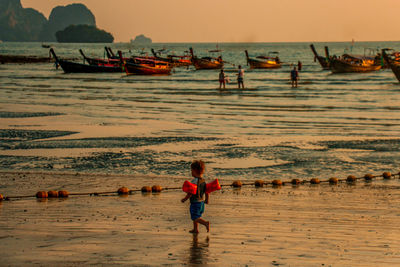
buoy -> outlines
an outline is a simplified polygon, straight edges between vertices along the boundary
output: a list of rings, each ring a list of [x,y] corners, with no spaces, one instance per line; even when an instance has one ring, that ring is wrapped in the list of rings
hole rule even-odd
[[[300,179],[292,179],[291,182],[291,184],[296,185],[300,184],[301,183]]]
[[[125,187],[120,187],[122,188],[119,188],[117,192],[119,196],[120,195],[125,195],[129,194],[129,189]]]
[[[0,202],[4,200],[4,197],[1,193],[0,196]]]
[[[236,181],[234,181],[231,186],[234,187],[238,188],[241,187],[242,187],[242,182],[238,180]]]
[[[67,198],[69,196],[69,192],[65,190],[60,190],[62,191],[58,191],[58,196],[61,198]]]
[[[48,191],[48,197],[51,198],[58,198],[58,191]]]
[[[152,192],[152,188],[149,186],[144,186],[141,188],[141,192],[145,193]]]
[[[371,174],[366,174],[364,177],[364,178],[366,181],[370,181],[375,177]]]
[[[282,185],[282,181],[280,180],[273,180],[272,183],[273,186],[281,186]]]
[[[392,176],[390,172],[384,172],[383,174],[383,178],[386,179],[391,179],[391,175]]]
[[[332,184],[337,184],[338,182],[338,178],[334,177],[332,177],[329,179],[329,183]]]
[[[320,182],[321,181],[317,178],[312,178],[310,181],[311,184],[319,184]]]
[[[161,192],[162,191],[162,187],[159,185],[153,185],[152,188],[152,192]]]
[[[349,175],[346,179],[346,180],[348,183],[352,183],[356,182],[357,178],[353,175]]]
[[[221,189],[220,183],[219,183],[218,179],[215,179],[215,180],[211,182],[206,184],[205,194],[206,193],[208,194]]]
[[[263,187],[264,183],[264,181],[262,180],[256,180],[254,184],[255,184],[255,187]]]
[[[48,193],[45,191],[40,191],[36,193],[36,198],[48,198]]]

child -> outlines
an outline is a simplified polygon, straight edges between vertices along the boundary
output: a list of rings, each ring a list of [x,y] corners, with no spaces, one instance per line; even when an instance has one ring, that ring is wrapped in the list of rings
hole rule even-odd
[[[188,193],[181,201],[183,204],[186,200],[190,198],[190,210],[191,218],[193,222],[193,229],[188,232],[193,233],[199,233],[198,226],[199,223],[205,226],[208,233],[210,229],[210,222],[203,219],[201,217],[204,211],[204,203],[208,204],[209,198],[209,194],[205,192],[206,187],[206,183],[203,177],[205,170],[205,166],[204,162],[200,160],[195,160],[191,165],[191,173],[194,178],[192,181],[193,184],[197,184],[197,191],[195,195]]]
[[[221,89],[222,84],[224,89],[225,89],[226,85],[226,77],[225,73],[223,69],[221,69],[219,76],[219,80],[220,86],[219,84],[219,89]]]

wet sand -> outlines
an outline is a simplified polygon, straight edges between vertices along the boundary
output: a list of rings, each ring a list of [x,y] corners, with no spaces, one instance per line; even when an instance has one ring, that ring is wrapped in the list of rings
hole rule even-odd
[[[395,266],[400,264],[400,241],[397,224],[400,220],[400,179],[388,181],[359,182],[355,185],[316,185],[286,186],[279,188],[266,187],[257,189],[250,186],[239,189],[225,188],[211,195],[211,203],[207,205],[204,218],[211,221],[210,234],[201,227],[198,235],[188,234],[191,227],[187,203],[180,203],[183,193],[179,191],[166,191],[159,194],[135,194],[127,196],[72,196],[67,199],[39,201],[33,198],[0,202],[0,257],[2,266],[33,266],[121,265],[146,266],[177,265],[246,266]],[[112,176],[33,173],[5,173],[0,173],[0,179],[4,182],[0,191],[5,195],[34,193],[40,189],[66,189],[72,192],[84,192],[118,188],[122,184],[132,188],[134,180],[137,188],[154,183],[176,185],[183,182],[183,178],[149,177]]]

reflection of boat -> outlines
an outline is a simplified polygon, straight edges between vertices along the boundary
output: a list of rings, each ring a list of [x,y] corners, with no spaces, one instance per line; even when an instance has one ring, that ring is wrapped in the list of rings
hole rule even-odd
[[[172,68],[167,62],[146,58],[142,58],[138,57],[129,59],[122,59],[122,52],[118,51],[119,56],[122,63],[127,74],[128,75],[136,74],[137,75],[163,75],[170,74]]]
[[[372,57],[374,56],[353,55],[345,54],[340,57],[334,56],[330,58],[330,68],[333,73],[341,73],[362,72],[368,72],[380,70],[382,68],[379,56]]]
[[[319,63],[324,70],[329,70],[330,68],[329,55],[329,51],[327,46],[325,46],[325,51],[326,57],[325,57],[318,55],[318,54],[313,44],[310,44],[310,47],[314,55],[314,63],[317,59]]]
[[[166,57],[162,57],[158,54],[160,54],[160,52],[157,53],[154,49],[151,49],[152,53],[157,60],[159,60],[167,62],[174,67],[188,66],[192,64],[190,57],[191,56],[185,55],[181,56],[173,55],[167,55]]]
[[[224,63],[221,56],[217,57],[219,58],[211,57],[205,57],[199,58],[196,56],[195,56],[192,48],[190,48],[190,52],[192,56],[191,61],[192,59],[192,63],[196,69],[196,70],[205,69],[219,69],[223,68],[224,64]]]
[[[266,56],[258,56],[255,58],[250,58],[247,50],[245,50],[246,58],[247,58],[247,62],[251,69],[262,69],[277,68],[281,68],[282,65],[278,56],[278,52],[271,52]]]
[[[120,66],[110,65],[112,64],[92,65],[79,63],[65,60],[59,59],[52,48],[50,48],[50,52],[56,60],[56,64],[59,64],[64,71],[64,72],[69,73],[89,73],[110,72],[121,72],[122,68]]]
[[[400,53],[398,52],[394,52],[390,54],[386,53],[391,49],[382,49],[382,55],[385,61],[391,69],[395,75],[398,80],[399,82],[400,80]]]

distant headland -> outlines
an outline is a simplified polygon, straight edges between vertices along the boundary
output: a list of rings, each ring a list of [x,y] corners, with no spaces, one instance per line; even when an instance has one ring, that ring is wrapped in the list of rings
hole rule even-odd
[[[72,4],[65,6],[58,6],[53,8],[48,20],[43,14],[32,8],[23,8],[21,4],[20,0],[0,0],[0,40],[5,41],[17,41],[27,42],[31,41],[48,42],[60,42],[74,40],[74,42],[104,42],[106,43],[113,42],[114,38],[111,34],[97,28],[95,17],[91,11],[83,4]],[[61,32],[58,39],[56,36],[57,32]],[[79,32],[84,34],[79,36]],[[75,26],[70,28],[71,24]]]
[[[146,35],[141,34],[141,35],[136,36],[134,40],[131,40],[131,43],[136,44],[150,44],[152,43],[152,39],[145,36]]]

